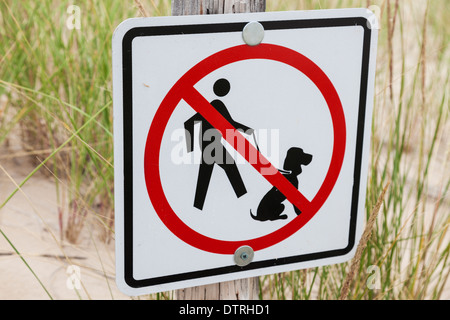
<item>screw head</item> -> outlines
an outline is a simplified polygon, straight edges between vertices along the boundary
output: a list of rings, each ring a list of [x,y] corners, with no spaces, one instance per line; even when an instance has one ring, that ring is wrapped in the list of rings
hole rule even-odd
[[[260,23],[256,21],[252,21],[248,23],[244,27],[243,31],[242,36],[245,43],[250,46],[254,46],[259,45],[262,41],[264,37],[264,28],[261,23]]]
[[[234,258],[235,264],[242,267],[247,265],[252,262],[254,256],[254,252],[252,248],[248,246],[241,246],[235,251]]]

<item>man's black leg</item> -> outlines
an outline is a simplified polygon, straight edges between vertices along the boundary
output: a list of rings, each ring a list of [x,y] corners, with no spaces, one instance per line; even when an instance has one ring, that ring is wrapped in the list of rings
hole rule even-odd
[[[235,193],[238,198],[247,193],[247,191],[244,184],[241,176],[234,160],[231,156],[226,150],[225,147],[223,151],[224,153],[225,164],[219,164],[219,165],[225,172],[232,186]]]
[[[207,192],[213,169],[214,164],[211,164],[201,163],[199,167],[199,171],[196,190],[194,202],[194,207],[198,208],[200,210],[204,209],[203,208]]]
[[[247,193],[247,191],[240,174],[237,167],[235,163],[231,164],[225,165],[225,168],[224,168],[228,178],[231,183],[236,195],[238,198]]]

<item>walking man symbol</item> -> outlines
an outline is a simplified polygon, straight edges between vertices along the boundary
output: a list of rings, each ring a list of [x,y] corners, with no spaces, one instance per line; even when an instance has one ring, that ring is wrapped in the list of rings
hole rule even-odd
[[[186,141],[187,145],[187,151],[192,153],[194,142],[194,126],[197,122],[201,124],[200,146],[202,153],[198,176],[194,203],[194,207],[202,210],[205,202],[206,196],[215,163],[224,170],[232,186],[235,193],[238,198],[247,193],[246,189],[236,164],[233,158],[221,143],[221,134],[199,113],[197,113],[186,121],[184,125],[187,135]],[[239,129],[251,134],[253,129],[233,120],[224,103],[217,98],[210,103],[229,123],[233,125],[235,129]],[[216,81],[213,87],[214,93],[219,97],[224,97],[230,92],[230,84],[228,80],[222,78]]]

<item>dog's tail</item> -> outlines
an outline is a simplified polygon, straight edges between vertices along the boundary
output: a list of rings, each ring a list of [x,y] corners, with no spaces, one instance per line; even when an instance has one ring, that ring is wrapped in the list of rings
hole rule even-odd
[[[251,208],[250,210],[250,214],[253,219],[258,221],[262,221],[261,220],[258,216],[253,214]]]

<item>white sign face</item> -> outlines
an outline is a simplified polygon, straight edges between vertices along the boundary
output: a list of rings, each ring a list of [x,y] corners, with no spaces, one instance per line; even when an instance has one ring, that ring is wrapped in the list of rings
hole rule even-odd
[[[118,26],[113,38],[113,67],[115,144],[116,250],[117,285],[130,296],[343,262],[352,258],[362,232],[370,136],[377,36],[376,19],[370,11],[365,9],[302,11],[224,15],[168,17],[129,19]],[[244,42],[242,34],[245,25],[255,20],[264,28],[262,42],[256,45]]]

